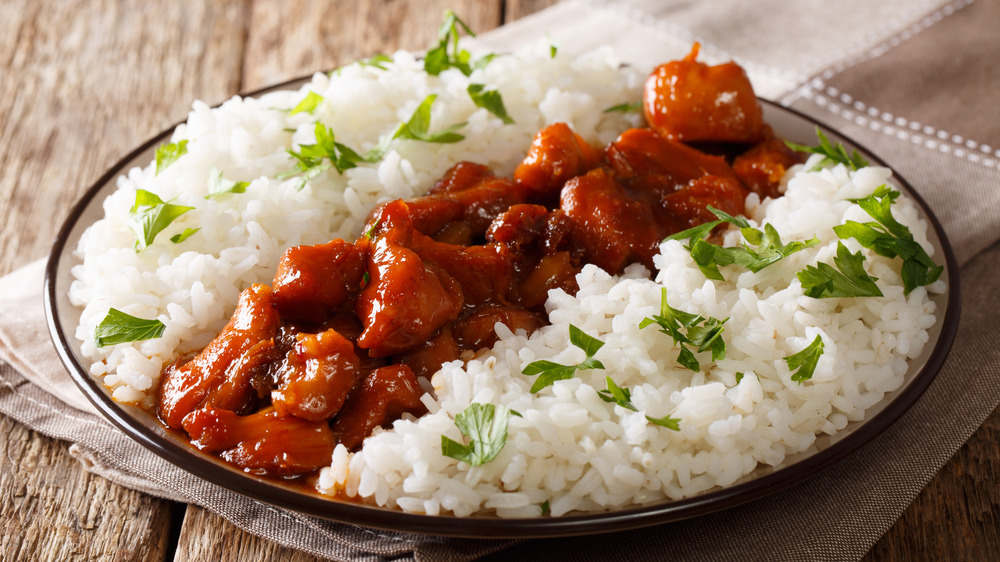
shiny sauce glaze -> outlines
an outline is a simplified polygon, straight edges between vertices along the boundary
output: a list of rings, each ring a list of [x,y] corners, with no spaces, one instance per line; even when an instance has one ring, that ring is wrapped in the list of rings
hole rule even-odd
[[[375,428],[387,426],[404,415],[423,415],[421,379],[427,379],[444,364],[496,343],[495,323],[529,333],[547,323],[543,305],[551,288],[576,293],[576,275],[585,264],[594,264],[615,275],[634,262],[653,270],[653,259],[664,236],[715,219],[708,205],[738,216],[750,191],[775,198],[785,169],[799,160],[763,122],[760,108],[744,71],[733,62],[711,67],[696,61],[697,44],[686,58],[656,67],[644,86],[643,109],[649,127],[627,130],[604,149],[590,145],[563,122],[539,130],[512,178],[499,177],[483,165],[465,161],[454,166],[422,197],[387,202],[373,209],[361,238],[287,249],[270,286],[256,283],[242,293],[232,318],[216,339],[194,356],[180,359],[162,371],[155,412],[166,427],[186,432],[192,445],[252,474],[285,478],[307,476],[328,465],[337,443],[355,451]]]

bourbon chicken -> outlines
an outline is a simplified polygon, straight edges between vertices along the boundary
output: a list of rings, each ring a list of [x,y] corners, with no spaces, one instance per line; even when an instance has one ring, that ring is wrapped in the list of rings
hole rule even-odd
[[[485,166],[471,162],[456,163],[423,197],[385,202],[372,211],[360,239],[289,248],[283,255],[271,285],[256,284],[243,291],[233,317],[217,338],[196,355],[166,367],[160,380],[157,415],[168,428],[186,431],[194,445],[254,474],[287,477],[309,474],[328,464],[337,443],[356,450],[372,431],[406,415],[419,416],[426,410],[421,398],[430,376],[443,365],[496,343],[496,324],[529,334],[548,322],[543,307],[550,290],[577,291],[576,274],[589,263],[616,275],[635,262],[653,271],[653,258],[665,236],[714,219],[710,206],[738,216],[750,191],[775,198],[783,172],[798,160],[763,122],[761,108],[742,69],[733,62],[713,67],[697,62],[697,43],[686,58],[659,66],[646,81],[643,100],[648,128],[629,129],[604,148],[594,147],[563,122],[539,130],[512,178],[498,176]]]

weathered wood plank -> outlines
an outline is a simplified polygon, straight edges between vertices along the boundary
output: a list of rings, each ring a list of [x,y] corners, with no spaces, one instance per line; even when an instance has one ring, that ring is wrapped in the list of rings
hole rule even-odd
[[[157,131],[182,118],[194,97],[217,103],[237,91],[242,57],[244,20],[249,10],[242,1],[177,3],[166,0],[122,2],[112,0],[29,2],[17,0],[0,2],[0,152],[0,275],[45,255],[64,215],[80,194],[115,161]],[[68,445],[39,434],[7,418],[0,418],[0,520],[4,531],[0,543],[0,560],[164,560],[167,555],[171,504],[115,485],[88,473],[68,453]]]
[[[289,549],[272,542],[255,537],[245,532],[226,520],[202,508],[192,506],[187,509],[173,562],[197,562],[207,560],[219,561],[270,560],[280,560],[290,562],[313,562],[321,559],[297,550]]]
[[[168,559],[169,503],[119,486],[82,470],[78,462],[68,454],[68,444],[44,437],[5,417],[0,418],[0,519],[3,523],[3,534],[0,538],[0,560],[137,560],[152,561]]]
[[[437,40],[437,32],[445,9],[452,9],[474,30],[481,31],[497,27],[501,22],[501,1],[465,1],[433,0],[342,2],[258,0],[253,3],[243,70],[243,90],[248,91],[312,72],[332,68],[380,53],[391,53],[400,49],[419,51],[425,49]]]

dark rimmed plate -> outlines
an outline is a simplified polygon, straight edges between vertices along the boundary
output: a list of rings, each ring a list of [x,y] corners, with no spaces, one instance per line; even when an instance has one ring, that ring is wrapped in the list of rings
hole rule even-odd
[[[103,415],[137,442],[169,462],[215,484],[260,501],[311,516],[377,528],[436,535],[484,538],[522,538],[582,535],[632,529],[690,518],[733,507],[782,490],[811,476],[853,453],[897,421],[921,396],[939,371],[952,345],[958,325],[959,299],[957,264],[942,227],[924,201],[898,174],[894,174],[894,184],[914,198],[931,226],[928,236],[938,260],[944,259],[947,293],[933,297],[938,306],[939,323],[930,330],[930,340],[922,355],[910,363],[905,385],[868,410],[865,421],[852,423],[835,436],[819,438],[813,450],[788,459],[780,468],[761,468],[733,486],[714,489],[690,498],[604,512],[571,515],[554,518],[502,519],[493,516],[465,517],[420,515],[328,498],[291,485],[247,474],[191,447],[183,436],[163,428],[153,416],[139,408],[114,401],[102,383],[89,375],[78,341],[73,337],[81,312],[69,303],[70,269],[79,262],[71,255],[85,229],[103,216],[102,200],[116,188],[116,178],[135,166],[144,166],[153,159],[156,147],[170,139],[172,127],[143,144],[104,174],[72,209],[56,239],[47,264],[44,291],[45,307],[50,333],[59,355],[76,384]],[[874,164],[885,165],[878,157],[853,141],[804,115],[763,100],[765,120],[784,138],[803,144],[814,144],[816,126],[832,139],[858,151]],[[249,94],[255,96],[279,89],[299,87],[309,79],[302,78]]]

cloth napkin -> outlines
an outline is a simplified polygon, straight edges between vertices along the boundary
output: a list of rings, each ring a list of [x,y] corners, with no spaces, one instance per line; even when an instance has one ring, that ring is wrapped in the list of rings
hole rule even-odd
[[[584,560],[642,559],[715,560],[850,560],[860,558],[894,522],[925,485],[1000,402],[1000,334],[992,317],[1000,307],[1000,152],[1000,116],[994,102],[1000,79],[994,63],[1000,44],[994,23],[1000,20],[1000,3],[981,1],[843,0],[839,3],[722,0],[717,2],[652,1],[599,2],[571,0],[477,38],[477,46],[502,51],[549,34],[563,51],[580,52],[611,44],[625,61],[643,67],[685,55],[695,39],[702,44],[702,60],[717,62],[734,59],[746,68],[759,94],[817,118],[874,150],[914,186],[942,222],[961,265],[961,320],[955,345],[945,365],[922,399],[887,431],[853,455],[797,486],[745,505],[687,521],[610,535],[524,541],[465,540],[380,531],[314,519],[259,503],[196,478],[153,455],[105,421],[75,388],[48,339],[41,299],[43,262],[33,263],[0,279],[0,412],[48,435],[74,443],[69,450],[89,469],[123,485],[153,495],[204,506],[250,532],[315,555],[342,560],[367,559],[467,560],[491,555],[507,559],[570,558]]]

